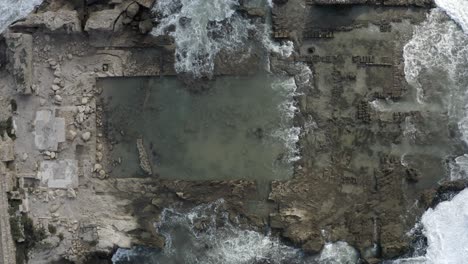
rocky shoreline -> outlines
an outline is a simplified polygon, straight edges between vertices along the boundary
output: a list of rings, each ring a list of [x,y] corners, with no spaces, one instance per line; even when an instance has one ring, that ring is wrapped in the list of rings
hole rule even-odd
[[[142,245],[157,248],[164,248],[164,237],[155,230],[154,223],[159,221],[163,208],[187,208],[224,198],[230,217],[239,217],[241,227],[258,230],[268,227],[285,240],[311,254],[318,254],[326,242],[345,241],[358,250],[366,263],[378,263],[382,260],[395,258],[408,252],[411,240],[406,234],[427,207],[435,205],[446,192],[463,189],[467,183],[450,183],[437,188],[439,179],[423,170],[422,159],[438,159],[415,153],[406,165],[402,163],[404,152],[391,147],[406,144],[404,122],[409,119],[424,123],[444,118],[428,116],[422,111],[381,111],[370,106],[377,100],[396,102],[409,100],[411,90],[404,77],[402,52],[403,46],[410,38],[415,25],[421,23],[434,3],[430,0],[349,1],[319,0],[276,0],[272,11],[273,35],[276,41],[292,40],[295,45],[294,55],[286,58],[271,54],[269,58],[271,73],[293,77],[297,88],[296,103],[299,109],[294,118],[295,125],[303,129],[298,144],[302,158],[294,164],[294,176],[289,180],[272,182],[267,204],[267,216],[252,211],[248,206],[250,201],[259,199],[257,182],[246,180],[192,181],[159,179],[148,160],[142,139],[136,139],[142,167],[149,177],[116,178],[112,172],[114,161],[109,154],[115,144],[107,135],[98,79],[121,77],[176,76],[174,65],[175,43],[169,36],[154,37],[149,33],[158,22],[151,10],[156,0],[65,1],[53,0],[45,2],[30,15],[12,24],[0,41],[0,88],[3,94],[0,103],[2,121],[13,116],[15,131],[5,131],[15,136],[13,158],[2,148],[1,152],[10,184],[8,190],[10,201],[22,204],[10,216],[12,223],[18,220],[18,215],[28,215],[38,230],[44,230],[45,237],[29,248],[29,263],[52,263],[66,260],[72,263],[110,263],[109,258],[116,249]],[[252,74],[262,68],[255,51],[242,62],[218,58],[214,76]],[[449,131],[437,131],[432,135],[417,135],[408,144],[416,147],[432,144],[431,136],[448,136]],[[264,15],[242,1],[239,8],[251,19],[264,19]],[[460,152],[460,141],[449,142],[447,151]],[[204,89],[190,84],[197,81],[187,78],[186,83],[198,93]],[[24,233],[15,240],[17,245],[24,243]],[[434,165],[433,172],[443,171],[442,165]],[[421,202],[417,207],[412,207],[416,198]],[[341,13],[331,13],[336,7]]]

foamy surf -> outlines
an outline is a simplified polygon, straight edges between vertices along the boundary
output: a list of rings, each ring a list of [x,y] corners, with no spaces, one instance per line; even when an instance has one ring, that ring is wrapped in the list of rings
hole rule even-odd
[[[281,140],[284,144],[288,152],[286,159],[287,162],[294,162],[300,159],[300,150],[298,144],[301,134],[311,132],[310,125],[312,124],[304,124],[304,128],[293,125],[293,120],[299,110],[295,97],[302,95],[297,91],[307,89],[306,86],[310,85],[313,76],[312,72],[308,66],[302,63],[296,63],[294,67],[297,73],[294,77],[280,78],[272,84],[272,88],[283,96],[284,100],[278,107],[282,117],[282,121],[280,125],[280,128],[273,132],[272,136]]]
[[[160,16],[159,24],[151,33],[157,36],[168,34],[174,38],[176,46],[176,55],[175,70],[179,73],[189,73],[195,77],[212,76],[214,70],[216,57],[221,51],[237,55],[234,57],[243,57],[250,52],[249,43],[250,34],[255,34],[254,41],[270,52],[274,52],[287,57],[291,55],[293,50],[293,43],[289,41],[281,45],[271,40],[271,30],[269,26],[264,24],[255,25],[251,20],[240,15],[236,10],[239,5],[238,0],[215,0],[211,1],[197,0],[161,0],[154,6],[153,11]]]
[[[287,264],[306,264],[319,263],[350,264],[358,263],[358,252],[345,242],[327,243],[321,253],[316,256],[307,256],[299,249],[286,245],[276,237],[269,234],[241,228],[230,221],[227,213],[224,209],[224,200],[218,200],[212,203],[197,206],[186,212],[173,209],[165,209],[161,216],[161,221],[156,224],[156,228],[166,239],[165,248],[161,251],[153,251],[141,248],[127,249],[119,249],[112,258],[113,264],[133,263],[137,260],[141,263],[158,263],[171,264],[175,263],[200,264],[249,264],[254,263]]]
[[[462,140],[468,143],[468,107],[467,103],[468,74],[466,70],[468,66],[468,15],[468,0],[435,0],[436,4],[442,9],[433,9],[425,22],[416,28],[412,40],[404,47],[405,67],[405,72],[408,83],[412,84],[417,90],[419,102],[423,104],[433,99],[424,86],[423,81],[425,77],[433,75],[434,80],[441,75],[446,94],[443,99],[444,107],[452,120],[458,122],[458,127],[462,135]],[[424,213],[418,226],[422,226],[422,232],[427,239],[427,247],[425,253],[409,258],[401,259],[391,262],[401,264],[405,263],[412,264],[420,263],[429,264],[446,264],[465,263],[468,258],[468,202],[468,189],[465,189],[449,201],[442,202],[433,209],[429,209]],[[465,179],[468,167],[468,156],[465,154],[454,159],[450,165],[448,178],[451,180]],[[449,20],[446,14],[453,20]]]
[[[441,109],[448,114],[451,121],[457,122],[459,130],[461,134],[461,139],[468,144],[468,93],[468,70],[468,35],[464,34],[463,30],[440,9],[433,9],[429,15],[426,21],[416,28],[412,39],[404,48],[405,70],[405,76],[409,84],[416,88],[417,92],[417,99],[419,103],[424,105],[441,104]],[[451,179],[459,179],[464,173],[466,165],[463,156],[456,159],[451,165],[451,171],[449,175]],[[444,8],[453,7],[454,1],[445,1]]]
[[[438,9],[433,9],[425,22],[415,28],[412,39],[406,44],[403,51],[405,63],[404,71],[407,82],[417,89],[417,99],[419,103],[423,104],[435,99],[439,96],[438,91],[430,91],[425,88],[424,78],[430,75],[446,79],[446,84],[451,94],[456,94],[460,96],[459,90],[467,87],[461,87],[467,76],[466,68],[468,55],[468,39],[454,22],[448,19],[446,15]],[[445,99],[445,105],[449,107],[452,99],[449,94]]]
[[[337,263],[335,264],[341,263],[345,264],[346,263],[357,263],[359,258],[359,254],[356,249],[355,249],[345,242],[339,241],[335,243],[326,243],[320,255],[319,259],[319,263]]]
[[[159,25],[151,32],[155,35],[166,35],[168,32],[174,38],[176,46],[176,57],[175,70],[179,73],[191,73],[196,77],[207,76],[211,76],[214,69],[214,63],[216,55],[223,49],[230,52],[238,51],[246,41],[248,36],[249,24],[240,16],[236,14],[235,9],[238,4],[237,0],[215,0],[211,1],[197,0],[161,0],[154,6],[153,11],[160,15]],[[169,31],[171,27],[174,28],[172,32]]]
[[[421,221],[423,228],[423,233],[427,239],[427,244],[426,255],[412,258],[401,259],[391,263],[400,264],[406,263],[411,264],[419,263],[432,264],[452,264],[465,263],[468,258],[468,227],[468,196],[468,189],[465,189],[449,201],[442,202],[433,209],[428,209],[423,215]]]
[[[435,0],[436,5],[447,13],[453,20],[457,22],[464,31],[468,34],[468,0]]]
[[[9,25],[15,21],[24,17],[29,13],[33,11],[34,8],[42,3],[42,0],[2,0],[0,3],[0,33],[2,33]]]

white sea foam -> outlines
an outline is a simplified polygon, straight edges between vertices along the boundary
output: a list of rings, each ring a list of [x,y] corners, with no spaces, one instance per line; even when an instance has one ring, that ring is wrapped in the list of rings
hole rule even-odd
[[[219,200],[213,203],[198,206],[187,212],[182,212],[172,209],[165,209],[162,214],[161,219],[156,228],[167,238],[164,252],[154,254],[151,259],[155,263],[190,263],[213,264],[217,263],[234,264],[252,263],[256,261],[264,260],[270,263],[304,263],[302,253],[298,249],[284,245],[277,238],[254,231],[238,228],[229,221],[227,213],[223,210],[224,200]],[[136,255],[130,250],[120,250],[119,254],[114,255],[113,261],[117,263],[124,260],[132,259]]]
[[[290,57],[294,50],[294,45],[292,41],[287,41],[279,43],[279,42],[274,41],[271,37],[272,33],[270,25],[264,24],[263,26],[262,24],[263,30],[263,34],[259,37],[264,48],[268,51],[274,53],[276,53],[283,57]]]
[[[468,258],[468,227],[468,196],[468,189],[465,189],[449,201],[442,202],[437,205],[435,209],[428,209],[422,217],[421,222],[423,226],[423,233],[427,238],[428,247],[425,255],[418,257],[398,260],[393,263],[405,263],[412,264],[416,263],[433,264],[452,264],[465,263]]]
[[[455,94],[460,96],[459,90],[467,87],[460,87],[461,83],[465,81],[467,74],[466,68],[468,56],[468,39],[454,22],[448,19],[446,15],[438,9],[434,9],[429,15],[426,21],[415,29],[413,37],[410,42],[405,45],[404,50],[405,67],[404,68],[406,80],[417,89],[417,99],[420,103],[424,103],[439,96],[438,91],[428,91],[425,86],[425,79],[429,75],[433,76],[435,81],[439,77],[445,81],[445,86],[452,92],[447,96],[446,100],[454,100],[450,96]],[[450,101],[445,104],[450,106]],[[435,94],[428,94],[430,92]]]
[[[468,154],[463,155],[455,158],[453,162],[450,163],[450,180],[455,181],[453,180],[468,179]]]
[[[33,11],[34,7],[42,3],[42,0],[0,0],[0,34],[13,22],[25,16],[32,11]]]
[[[154,6],[153,10],[162,16],[158,26],[151,32],[155,35],[165,35],[170,27],[175,27],[175,31],[168,33],[174,37],[176,45],[176,59],[175,68],[178,73],[191,73],[196,77],[207,75],[211,75],[214,69],[214,63],[215,57],[222,49],[231,51],[235,51],[242,47],[248,36],[249,23],[245,23],[244,19],[235,13],[235,6],[239,4],[237,0],[215,0],[211,1],[199,0],[161,0]]]
[[[468,229],[468,201],[468,190],[464,190],[456,196],[450,201],[440,203],[435,209],[429,209],[423,216],[421,220],[424,227],[424,233],[428,240],[428,246],[426,256],[427,263],[436,263],[440,264],[449,263],[464,263],[468,258]]]
[[[468,0],[435,0],[436,5],[440,8],[444,10],[447,14],[461,26],[464,31],[468,34]]]
[[[270,25],[262,24],[256,25],[236,12],[236,8],[239,4],[237,0],[214,0],[210,1],[200,0],[161,0],[154,6],[153,11],[161,16],[159,24],[153,31],[153,35],[170,35],[174,38],[176,46],[176,59],[175,68],[178,73],[189,73],[197,77],[213,75],[216,56],[222,51],[237,55],[231,57],[245,57],[250,51],[248,39],[252,38],[270,52],[274,52],[286,57],[291,55],[293,50],[293,43],[288,41],[283,44],[272,42]]]
[[[417,98],[420,103],[425,104],[426,102],[441,103],[443,111],[448,113],[449,118],[453,121],[458,123],[458,127],[461,133],[461,139],[468,144],[468,93],[468,37],[441,9],[433,9],[429,15],[426,21],[416,28],[412,39],[404,48],[405,70],[405,74],[407,81],[417,89]],[[466,167],[463,156],[456,159],[451,168],[451,179],[458,179]],[[447,3],[451,2],[453,5],[454,1],[447,1]]]
[[[283,118],[281,128],[274,132],[273,136],[282,140],[288,150],[287,160],[291,163],[300,159],[300,150],[297,145],[297,144],[302,133],[310,133],[316,127],[316,123],[304,123],[304,131],[301,127],[293,126],[293,119],[299,110],[295,98],[303,94],[299,90],[305,91],[311,88],[313,75],[312,70],[305,64],[301,63],[297,63],[292,66],[295,74],[294,77],[284,78],[279,80],[272,85],[272,88],[282,94],[285,99],[279,106]],[[311,127],[312,124],[315,127]]]
[[[458,126],[462,135],[462,139],[468,144],[468,98],[467,94],[468,82],[468,38],[463,31],[467,34],[468,18],[468,0],[436,0],[437,5],[444,10],[446,14],[439,9],[432,10],[426,22],[416,28],[413,38],[404,48],[406,80],[417,89],[419,103],[423,104],[434,99],[442,99],[443,106],[451,119],[458,122]],[[425,255],[394,261],[393,263],[402,263],[414,264],[418,263],[433,264],[448,264],[465,263],[468,258],[468,202],[468,190],[464,190],[450,201],[442,202],[434,209],[428,209],[423,215],[420,223],[423,227],[423,233],[427,238],[427,248]],[[465,178],[468,170],[468,155],[462,155],[454,160],[450,165],[450,180]],[[424,87],[429,83],[425,78],[433,82],[442,81],[438,86]],[[446,13],[464,29],[459,28],[454,21],[449,20]],[[443,92],[433,91],[434,87],[438,87],[444,90]]]
[[[298,64],[297,66],[300,72],[296,77],[280,78],[272,84],[272,89],[283,95],[284,100],[278,107],[281,113],[282,119],[280,126],[280,128],[273,132],[272,136],[279,139],[284,142],[284,144],[288,151],[288,154],[286,158],[288,162],[293,162],[300,159],[300,152],[297,144],[302,131],[301,127],[293,126],[293,118],[299,110],[295,98],[297,96],[301,94],[296,91],[303,85],[309,83],[311,71],[306,65]]]
[[[320,255],[319,260],[320,263],[347,264],[348,263],[357,263],[359,256],[357,250],[352,247],[345,242],[339,241],[338,242],[325,244],[325,245]]]
[[[224,208],[224,200],[219,200],[212,203],[197,206],[187,212],[171,209],[165,209],[161,216],[161,220],[156,226],[157,230],[166,237],[165,249],[161,252],[144,250],[140,248],[128,249],[119,249],[112,259],[114,263],[160,263],[171,264],[175,263],[200,264],[239,264],[262,263],[280,264],[284,263],[293,264],[323,263],[346,264],[357,263],[358,258],[357,251],[344,242],[327,243],[320,255],[313,257],[306,257],[301,250],[284,244],[276,237],[250,230],[239,228],[236,224],[231,222]]]

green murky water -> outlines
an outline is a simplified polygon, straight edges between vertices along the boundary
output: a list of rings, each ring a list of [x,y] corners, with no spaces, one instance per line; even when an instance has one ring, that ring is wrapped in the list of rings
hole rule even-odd
[[[263,181],[288,178],[292,172],[292,166],[287,161],[288,151],[283,140],[274,135],[292,121],[286,119],[280,107],[287,97],[286,90],[271,88],[276,79],[264,75],[252,77],[222,77],[208,83],[208,89],[200,93],[190,92],[177,78],[117,78],[100,80],[98,85],[102,86],[107,138],[115,143],[111,152],[111,159],[123,161],[113,169],[112,174],[116,177],[128,177],[143,176],[144,172],[140,169],[136,142],[138,138],[142,138],[152,166],[153,174],[166,179],[200,180],[249,179]]]

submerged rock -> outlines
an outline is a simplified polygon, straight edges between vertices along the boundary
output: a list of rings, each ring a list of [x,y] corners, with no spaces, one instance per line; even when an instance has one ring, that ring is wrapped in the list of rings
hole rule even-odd
[[[143,143],[143,139],[137,139],[137,148],[139,156],[141,170],[142,169],[146,174],[151,175],[152,175],[153,172],[152,171],[151,165],[146,151]]]

